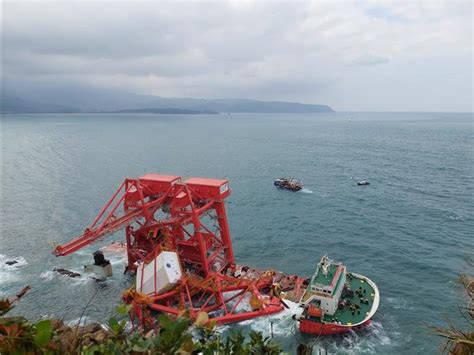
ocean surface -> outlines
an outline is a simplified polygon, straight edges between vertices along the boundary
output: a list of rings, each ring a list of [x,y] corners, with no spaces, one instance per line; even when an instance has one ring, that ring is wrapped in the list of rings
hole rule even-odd
[[[310,276],[323,253],[345,263],[351,271],[363,274],[375,281],[381,291],[381,305],[372,325],[362,332],[318,339],[314,343],[315,354],[322,348],[328,353],[431,354],[438,351],[442,340],[430,333],[428,326],[444,325],[446,316],[455,323],[465,325],[458,308],[466,302],[455,280],[467,267],[465,259],[474,254],[473,169],[474,165],[473,114],[409,113],[332,113],[328,114],[239,114],[223,115],[69,114],[37,115],[4,115],[2,125],[2,224],[0,242],[0,295],[11,295],[30,284],[33,290],[14,309],[13,314],[24,314],[31,318],[60,317],[70,322],[77,321],[89,299],[94,298],[85,312],[86,319],[103,321],[113,313],[121,293],[133,280],[122,275],[124,260],[120,255],[107,255],[112,261],[115,273],[111,279],[99,284],[90,278],[72,279],[53,273],[54,266],[82,272],[83,265],[92,261],[91,255],[100,245],[89,247],[65,258],[55,258],[50,251],[52,242],[63,243],[82,233],[125,177],[138,177],[148,172],[230,179],[232,192],[227,209],[237,262],[261,268],[270,268]],[[276,316],[251,321],[234,327],[251,328],[269,333],[272,321],[275,337],[292,353],[299,341],[313,341],[296,333],[288,310]],[[275,189],[272,181],[279,176],[292,176],[303,180],[306,189],[296,193]],[[119,232],[102,243],[123,239],[123,233]],[[356,186],[357,180],[369,180],[371,186]],[[14,259],[20,262],[7,267],[4,262]]]

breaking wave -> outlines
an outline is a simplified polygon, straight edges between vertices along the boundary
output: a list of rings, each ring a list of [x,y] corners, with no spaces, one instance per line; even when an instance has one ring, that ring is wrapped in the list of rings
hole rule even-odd
[[[385,330],[380,322],[373,322],[359,333],[350,332],[342,336],[342,338],[337,337],[333,338],[323,338],[315,343],[313,346],[313,353],[319,353],[320,351],[325,354],[376,354],[383,353],[383,348],[389,346],[394,346],[393,341],[388,332]]]
[[[91,317],[87,316],[83,316],[82,318],[76,318],[65,322],[66,325],[70,327],[75,327],[73,326],[88,324],[93,322],[93,320]]]
[[[40,274],[40,278],[46,281],[50,281],[55,277],[57,273],[53,271],[45,271]]]
[[[13,270],[18,269],[27,265],[27,264],[26,260],[22,257],[7,257],[6,255],[0,254],[0,271],[7,270]],[[16,263],[12,265],[8,265],[5,263],[9,261],[16,261]]]
[[[0,254],[0,280],[3,282],[11,282],[17,280],[19,277],[17,271],[27,265],[27,261],[22,257],[7,257],[6,255]],[[9,261],[16,261],[16,263],[11,265],[5,264]]]
[[[289,308],[284,308],[284,310],[276,314],[264,317],[260,317],[255,319],[248,320],[240,323],[239,325],[253,330],[261,332],[266,336],[270,336],[273,328],[273,336],[288,336],[289,332],[293,330],[293,328],[296,323],[292,318],[295,315],[299,315],[302,313],[302,309],[297,303],[285,300],[285,304],[287,304]]]
[[[309,194],[313,194],[313,191],[306,188],[302,188],[301,191],[303,193]]]

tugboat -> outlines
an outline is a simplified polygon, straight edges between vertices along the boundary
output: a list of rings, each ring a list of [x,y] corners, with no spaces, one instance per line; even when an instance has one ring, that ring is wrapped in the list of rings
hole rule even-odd
[[[330,260],[325,254],[321,260],[304,293],[300,300],[300,304],[304,309],[299,318],[299,329],[303,333],[319,336],[345,333],[351,330],[358,330],[370,324],[371,319],[378,309],[380,297],[378,289],[374,282],[364,276],[348,272],[345,265]]]
[[[302,189],[303,185],[301,181],[291,178],[280,178],[274,181],[274,185],[278,187],[279,188],[287,189],[293,191],[298,191]]]

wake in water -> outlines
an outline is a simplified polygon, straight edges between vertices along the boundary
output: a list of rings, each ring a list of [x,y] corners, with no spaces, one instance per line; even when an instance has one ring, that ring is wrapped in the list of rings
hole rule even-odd
[[[300,315],[303,309],[296,303],[286,300],[289,309],[285,309],[279,313],[266,317],[262,317],[242,322],[237,324],[218,326],[216,331],[224,335],[228,332],[234,329],[241,329],[245,334],[250,330],[258,331],[262,333],[264,337],[269,337],[273,336],[278,343],[282,346],[283,350],[293,354],[298,345],[302,343],[313,347],[313,354],[333,354],[355,354],[378,353],[386,346],[394,346],[393,341],[388,331],[386,331],[380,322],[375,321],[359,332],[350,332],[343,335],[320,337],[318,338],[301,334],[298,329],[298,323],[293,318],[294,315]],[[396,333],[392,334],[397,337]]]
[[[303,193],[309,194],[313,194],[313,191],[306,188],[302,188],[301,191]]]
[[[319,339],[313,346],[313,353],[334,354],[364,354],[371,353],[375,354],[379,353],[383,353],[383,347],[393,345],[389,333],[385,330],[380,322],[373,322],[362,331],[357,333],[352,331],[339,337],[324,337]]]

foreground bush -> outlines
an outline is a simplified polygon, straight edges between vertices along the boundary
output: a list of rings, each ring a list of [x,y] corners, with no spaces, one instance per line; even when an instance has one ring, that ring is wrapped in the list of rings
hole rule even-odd
[[[445,328],[433,327],[432,330],[438,335],[446,339],[446,341],[442,349],[442,353],[448,352],[449,354],[456,355],[474,355],[474,277],[471,275],[466,275],[464,274],[460,276],[459,281],[463,288],[467,297],[467,307],[459,307],[462,314],[467,323],[467,327],[463,329],[454,325],[448,320],[448,326]],[[474,266],[474,262],[472,260],[468,260],[469,266]]]
[[[138,331],[126,331],[127,320],[113,317],[109,319],[106,326],[95,323],[72,327],[65,325],[61,320],[47,319],[32,323],[23,317],[5,317],[5,314],[13,308],[15,303],[28,292],[29,288],[25,289],[12,299],[0,299],[0,354],[82,354],[86,355],[107,354],[218,354],[279,354],[281,351],[278,345],[260,333],[251,331],[247,337],[239,332],[234,332],[227,336],[223,336],[215,331],[209,323],[205,314],[193,324],[186,316],[171,320],[168,316],[160,315],[156,327],[146,333]],[[129,309],[124,304],[117,308],[118,317],[126,318]]]

